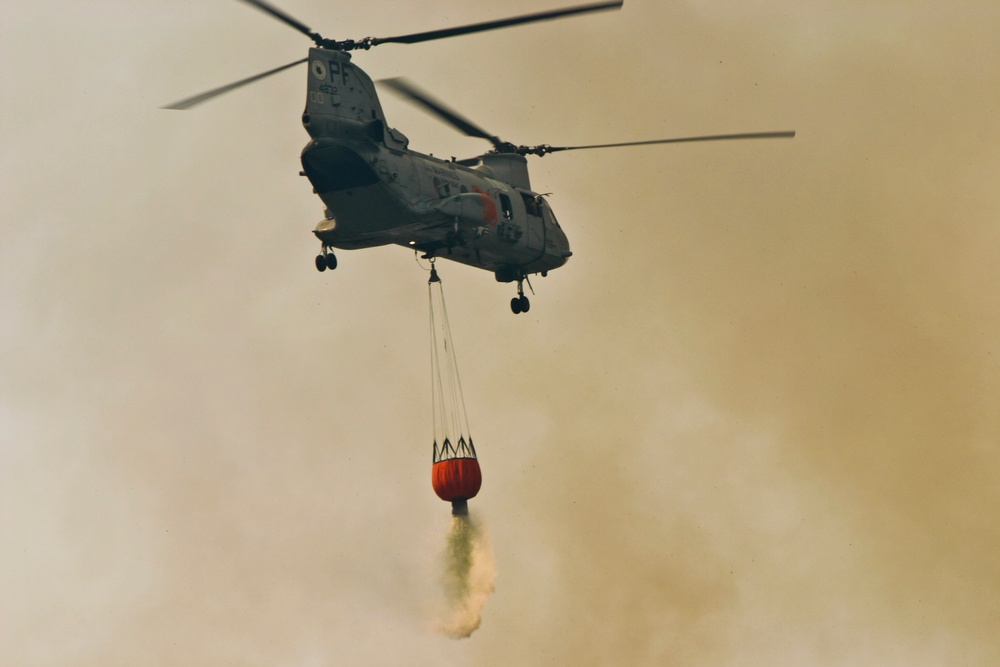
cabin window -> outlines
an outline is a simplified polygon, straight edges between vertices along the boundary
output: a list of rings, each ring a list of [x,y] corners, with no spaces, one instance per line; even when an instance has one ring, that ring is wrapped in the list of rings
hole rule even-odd
[[[524,192],[520,192],[526,211],[529,215],[536,216],[540,216],[541,214],[536,197]]]
[[[443,198],[450,196],[450,187],[449,183],[443,181],[437,177],[434,177],[433,181],[435,189],[439,197]]]
[[[504,219],[507,220],[511,220],[513,216],[513,212],[510,199],[506,194],[500,192],[499,196],[503,213]]]

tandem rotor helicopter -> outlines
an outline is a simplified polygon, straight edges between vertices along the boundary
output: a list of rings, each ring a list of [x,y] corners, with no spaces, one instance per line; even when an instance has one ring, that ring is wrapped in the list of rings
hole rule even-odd
[[[350,52],[390,43],[411,44],[610,9],[621,9],[624,0],[586,4],[457,27],[385,38],[369,37],[358,40],[329,40],[265,0],[242,0],[314,40],[307,57],[163,107],[184,110],[294,66],[308,62],[308,91],[302,122],[311,139],[301,153],[302,171],[325,206],[325,219],[313,230],[323,247],[315,262],[318,270],[335,269],[338,263],[332,249],[357,249],[394,244],[414,249],[430,260],[441,257],[493,272],[498,282],[517,282],[517,295],[510,301],[513,313],[528,312],[530,303],[522,288],[530,275],[546,273],[565,264],[572,254],[568,240],[544,196],[531,188],[526,158],[562,151],[672,143],[746,139],[791,138],[795,131],[765,132],[690,137],[580,146],[516,145],[493,135],[404,80],[392,79],[381,82],[467,135],[490,141],[493,150],[472,158],[446,161],[408,149],[408,138],[387,124],[372,79],[353,62]]]

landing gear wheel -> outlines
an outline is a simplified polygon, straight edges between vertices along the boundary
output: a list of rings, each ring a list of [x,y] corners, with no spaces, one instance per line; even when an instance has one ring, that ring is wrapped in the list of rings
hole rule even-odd
[[[325,264],[328,269],[333,270],[337,268],[338,262],[336,257],[333,253],[329,253],[325,255]]]
[[[326,270],[327,266],[326,258],[323,254],[316,256],[315,263],[316,267],[318,271],[322,272]]]
[[[528,298],[524,293],[523,284],[527,277],[526,275],[522,274],[517,280],[517,296],[511,299],[511,309],[516,314],[529,312],[530,307],[530,302]]]

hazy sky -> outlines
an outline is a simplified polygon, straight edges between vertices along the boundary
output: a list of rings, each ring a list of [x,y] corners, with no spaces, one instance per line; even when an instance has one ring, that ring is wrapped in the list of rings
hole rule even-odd
[[[354,58],[375,79],[406,75],[494,133],[516,143],[580,144],[719,133],[796,129],[795,140],[695,144],[558,154],[531,162],[533,186],[549,198],[576,253],[565,267],[535,281],[530,314],[509,313],[514,288],[466,266],[439,263],[484,483],[472,506],[492,541],[498,579],[476,635],[456,642],[433,631],[449,508],[430,489],[431,420],[426,274],[402,247],[340,253],[339,270],[319,275],[312,264],[322,206],[299,173],[306,70],[301,67],[188,112],[161,111],[164,104],[305,56],[309,40],[240,2],[37,0],[0,6],[0,663],[22,667],[170,665],[995,665],[1000,663],[1000,305],[996,259],[1000,236],[1000,7],[994,2],[628,1],[622,11],[413,46],[387,45]],[[329,37],[388,36],[557,7],[560,2],[331,2],[284,0],[283,9]],[[487,149],[384,93],[387,118],[423,152],[464,157]]]

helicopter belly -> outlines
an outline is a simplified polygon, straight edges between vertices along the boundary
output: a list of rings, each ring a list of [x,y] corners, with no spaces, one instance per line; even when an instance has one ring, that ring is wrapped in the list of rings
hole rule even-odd
[[[473,241],[464,246],[441,246],[437,249],[428,251],[429,255],[457,262],[495,273],[504,282],[516,281],[519,276],[545,272],[555,269],[565,264],[569,257],[546,253],[542,254],[513,251],[493,244]],[[398,243],[410,247],[414,247],[414,243]],[[433,244],[427,244],[423,247],[429,247]]]
[[[541,246],[531,241],[535,240],[530,233],[524,233],[519,226],[504,223],[475,226],[448,221],[434,225],[425,224],[413,228],[409,240],[400,240],[395,243],[422,251],[429,255],[444,258],[495,273],[516,275],[538,273],[555,269],[565,264],[571,255],[567,243],[559,243],[557,239],[546,239]]]
[[[327,209],[329,217],[317,226],[314,232],[327,246],[349,249],[369,247],[403,242],[412,238],[413,231],[428,226],[424,220],[414,219],[414,212],[390,187],[382,183],[343,191],[319,194]]]

